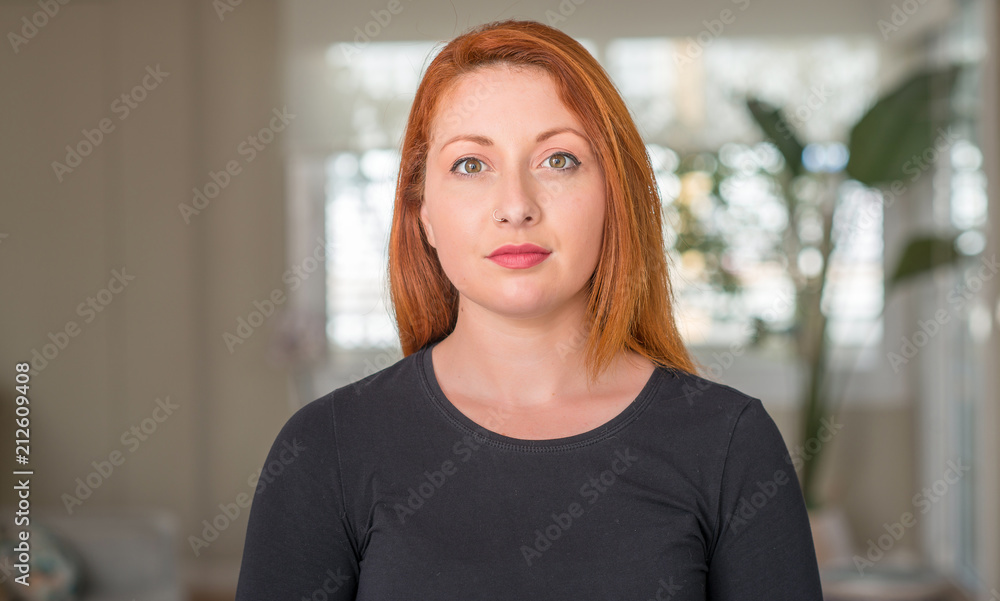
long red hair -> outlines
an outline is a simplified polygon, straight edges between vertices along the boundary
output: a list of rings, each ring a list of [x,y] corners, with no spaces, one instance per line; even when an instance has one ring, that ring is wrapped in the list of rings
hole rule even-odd
[[[450,41],[429,64],[416,93],[403,139],[388,253],[388,272],[391,299],[404,357],[447,336],[456,325],[459,295],[441,267],[434,248],[427,242],[419,219],[431,126],[439,100],[446,95],[459,77],[481,67],[500,64],[541,67],[554,78],[562,102],[582,123],[605,173],[607,206],[603,246],[591,283],[588,304],[588,328],[576,344],[585,344],[588,375],[594,380],[622,350],[629,349],[664,367],[697,373],[676,325],[662,229],[661,202],[646,148],[626,106],[604,69],[580,43],[561,31],[538,22],[509,19],[478,26]]]

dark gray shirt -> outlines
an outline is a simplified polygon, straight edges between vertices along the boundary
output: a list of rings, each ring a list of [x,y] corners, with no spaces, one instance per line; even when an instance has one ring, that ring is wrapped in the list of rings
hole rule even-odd
[[[429,345],[376,373],[328,394],[297,411],[284,426],[271,449],[252,503],[236,601],[267,600],[493,600],[822,601],[820,582],[807,514],[789,454],[776,426],[757,398],[695,376],[658,367],[634,401],[616,417],[591,431],[559,439],[523,440],[504,436],[469,419],[445,398],[433,372]]]

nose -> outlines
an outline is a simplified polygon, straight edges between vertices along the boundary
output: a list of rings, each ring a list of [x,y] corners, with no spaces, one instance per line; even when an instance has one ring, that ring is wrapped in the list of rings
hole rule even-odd
[[[539,201],[544,193],[541,188],[542,184],[535,179],[527,168],[520,168],[509,171],[502,179],[502,184],[496,187],[497,193],[497,198],[494,204],[496,210],[490,213],[496,224],[507,223],[518,225],[526,223],[537,223],[541,217],[541,205]],[[496,222],[497,218],[505,220]]]

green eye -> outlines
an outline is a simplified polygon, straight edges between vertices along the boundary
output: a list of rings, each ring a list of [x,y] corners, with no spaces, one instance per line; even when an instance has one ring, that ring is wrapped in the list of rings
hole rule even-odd
[[[557,153],[552,155],[547,159],[550,167],[552,167],[558,170],[568,170],[574,168],[579,165],[579,162],[571,155],[567,153]],[[573,160],[573,164],[569,165],[569,160]]]
[[[482,171],[482,164],[480,160],[472,157],[464,157],[455,162],[452,168],[452,171],[456,171],[460,175],[467,176],[476,174]],[[459,168],[465,166],[464,170]]]

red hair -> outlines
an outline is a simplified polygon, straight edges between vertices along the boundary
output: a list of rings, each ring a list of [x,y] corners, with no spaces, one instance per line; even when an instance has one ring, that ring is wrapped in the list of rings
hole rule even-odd
[[[664,367],[696,374],[696,369],[676,326],[662,227],[661,203],[647,150],[625,104],[604,69],[582,45],[563,32],[538,22],[513,19],[480,25],[451,40],[430,63],[417,90],[404,135],[388,252],[388,272],[391,299],[404,357],[449,335],[456,324],[459,296],[440,265],[434,248],[427,242],[419,219],[431,126],[439,102],[461,76],[484,66],[540,67],[553,77],[562,102],[581,121],[598,157],[605,177],[607,205],[603,245],[596,269],[591,279],[588,306],[588,329],[585,336],[587,369],[591,379],[604,370],[616,355],[627,348]]]

